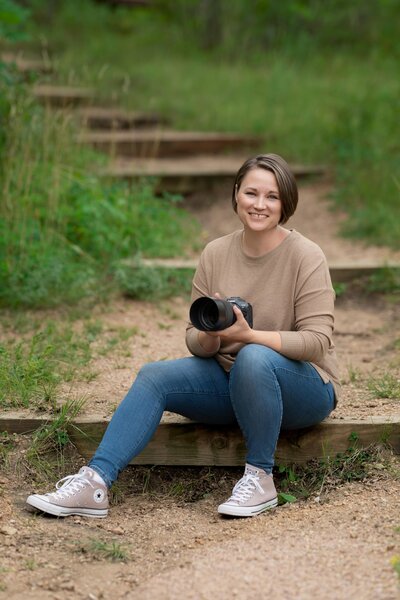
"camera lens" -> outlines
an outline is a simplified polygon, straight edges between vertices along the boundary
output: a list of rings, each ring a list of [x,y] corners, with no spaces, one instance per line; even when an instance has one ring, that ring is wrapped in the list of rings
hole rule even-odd
[[[232,304],[224,300],[207,297],[202,297],[194,301],[190,309],[190,319],[193,325],[198,329],[204,331],[216,331],[224,329],[232,325],[236,320],[232,305]]]

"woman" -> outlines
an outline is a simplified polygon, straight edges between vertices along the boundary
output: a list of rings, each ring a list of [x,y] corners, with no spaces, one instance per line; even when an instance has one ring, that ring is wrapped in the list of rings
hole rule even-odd
[[[238,306],[234,306],[236,322],[221,331],[199,331],[190,322],[186,334],[187,347],[194,356],[148,364],[141,369],[132,387],[114,415],[92,460],[76,474],[65,478],[57,484],[58,490],[50,494],[30,496],[26,502],[33,507],[58,516],[81,515],[104,518],[108,510],[107,490],[121,471],[146,445],[153,435],[165,409],[204,423],[217,424],[239,424],[246,442],[247,454],[244,475],[234,487],[231,497],[218,507],[218,513],[237,516],[253,516],[277,505],[277,495],[272,476],[275,451],[280,429],[298,429],[319,423],[334,409],[339,391],[338,372],[332,339],[334,295],[326,260],[320,248],[297,232],[282,227],[297,208],[298,194],[295,180],[286,162],[277,154],[258,155],[246,161],[237,173],[232,196],[233,207],[243,225],[242,229],[209,243],[203,252],[193,281],[192,301],[202,296],[228,297],[240,296],[252,305],[254,322],[251,328]]]

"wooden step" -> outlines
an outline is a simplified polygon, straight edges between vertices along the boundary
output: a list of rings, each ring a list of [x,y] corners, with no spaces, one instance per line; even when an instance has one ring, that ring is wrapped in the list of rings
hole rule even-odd
[[[7,64],[13,64],[19,72],[28,74],[33,72],[36,73],[47,74],[52,73],[53,69],[51,62],[49,60],[45,60],[30,58],[25,57],[23,54],[16,54],[5,52],[1,54],[0,59],[3,62]]]
[[[169,123],[166,119],[157,114],[132,111],[128,111],[121,109],[109,107],[103,107],[91,106],[78,109],[78,114],[82,121],[83,126],[91,129],[114,130],[137,129],[145,127],[151,127],[163,125]]]
[[[165,414],[162,421],[153,438],[143,452],[132,461],[133,464],[199,466],[205,465],[216,466],[243,466],[245,459],[245,447],[241,431],[236,427],[203,425],[186,419],[177,415]],[[384,442],[390,444],[396,453],[400,453],[400,414],[389,417],[373,416],[364,419],[342,418],[329,418],[319,425],[306,429],[281,433],[276,452],[276,464],[303,464],[312,459],[323,459],[332,458],[348,449],[350,436],[357,437],[357,447],[361,448]],[[88,458],[93,455],[110,420],[94,415],[75,419],[68,429],[70,438],[82,456]],[[28,417],[15,413],[3,413],[0,417],[0,431],[22,434],[32,432],[49,421],[44,417]]]
[[[217,154],[230,151],[230,152],[250,150],[260,148],[261,138],[229,133],[177,131],[158,129],[139,131],[132,130],[126,131],[92,131],[82,133],[79,137],[80,142],[92,145],[96,149],[118,156],[149,158],[185,157],[202,154]],[[155,168],[148,163],[146,169]]]
[[[389,270],[395,270],[400,272],[400,264],[392,261],[373,261],[369,260],[365,261],[350,262],[338,261],[329,262],[329,267],[331,278],[333,283],[348,283],[361,278],[370,276],[375,274],[387,272]],[[195,270],[197,266],[197,260],[173,259],[141,259],[140,266],[144,266],[149,268],[178,269]],[[137,264],[134,260],[126,259],[123,263],[135,267]]]
[[[77,106],[91,103],[93,100],[93,92],[91,89],[82,87],[58,86],[44,84],[40,85],[36,85],[33,89],[33,94],[38,101],[51,107],[57,108]]]
[[[237,171],[249,155],[220,156],[201,155],[187,158],[173,159],[122,159],[114,160],[109,166],[102,170],[101,175],[114,178],[131,179],[139,179],[145,177],[152,177],[158,179],[157,191],[161,192],[165,191],[186,194],[202,189],[206,189],[216,184],[225,184],[231,187]],[[296,178],[325,175],[327,168],[321,165],[306,166],[298,165],[291,165]]]

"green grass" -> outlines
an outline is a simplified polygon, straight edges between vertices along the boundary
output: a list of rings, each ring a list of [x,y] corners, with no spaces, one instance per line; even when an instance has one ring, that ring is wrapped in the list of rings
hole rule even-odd
[[[7,330],[8,319],[4,320],[3,328],[7,334],[0,346],[0,409],[29,408],[40,411],[57,411],[57,402],[61,383],[83,380],[90,381],[97,375],[90,369],[90,361],[96,357],[122,351],[129,339],[138,334],[137,328],[105,328],[99,320],[87,319],[80,323],[74,323],[74,320],[66,314],[66,321],[61,323],[46,317],[43,324],[39,315],[36,319],[31,317],[30,327],[22,336],[13,328]],[[24,322],[23,330],[29,326]]]
[[[378,377],[371,377],[368,382],[368,389],[372,394],[374,398],[379,398],[396,399],[400,401],[400,378],[394,374],[389,372],[385,372],[382,376]]]
[[[380,445],[373,445],[364,448],[358,446],[358,438],[356,434],[352,434],[349,438],[349,443],[347,451],[322,460],[312,460],[305,465],[277,466],[277,486],[280,492],[280,503],[292,502],[298,499],[314,496],[320,500],[331,490],[348,482],[356,482],[365,480],[375,473],[375,465],[387,464],[385,468],[390,469],[390,456],[385,454],[384,444]]]
[[[390,560],[390,562],[393,568],[399,579],[400,581],[400,556],[398,555],[394,555]]]
[[[69,400],[56,409],[52,420],[42,426],[34,432],[24,456],[24,464],[26,469],[34,476],[36,480],[40,479],[47,483],[54,480],[55,474],[63,474],[66,463],[66,456],[70,454],[72,446],[69,434],[70,428],[74,426],[72,422],[75,417],[80,413],[84,405],[84,399],[81,399]]]
[[[209,40],[207,21],[195,1],[189,11],[187,3],[166,0],[150,10],[114,10],[93,2],[63,1],[55,12],[46,0],[34,0],[29,12],[12,8],[14,26],[10,27],[3,16],[1,35],[11,44],[24,28],[31,37],[22,46],[32,53],[51,52],[60,81],[93,85],[100,96],[112,96],[128,108],[161,111],[179,129],[219,130],[258,134],[264,138],[262,150],[279,152],[292,162],[322,162],[331,166],[335,183],[332,204],[349,212],[343,234],[398,248],[400,239],[399,156],[396,106],[400,85],[397,75],[399,45],[392,19],[396,7],[392,0],[367,6],[357,1],[350,6],[333,3],[321,13],[318,3],[268,5],[259,2],[251,12],[242,0],[233,5],[223,2],[219,36]],[[155,198],[152,181],[133,186],[104,181],[88,174],[106,160],[90,150],[74,144],[77,126],[60,112],[50,113],[33,103],[23,80],[10,68],[0,65],[0,117],[4,125],[0,137],[0,306],[43,307],[77,302],[86,297],[99,302],[119,285],[134,297],[143,297],[152,284],[163,294],[175,292],[174,281],[161,281],[160,274],[137,272],[137,282],[127,281],[119,260],[134,256],[179,256],[192,249],[197,230],[175,197]],[[399,288],[397,280],[371,283]]]
[[[126,562],[129,557],[128,549],[116,541],[106,541],[98,539],[91,539],[82,543],[78,543],[78,551],[94,559],[99,560],[105,559],[114,562]]]
[[[132,185],[122,182],[106,181],[92,174],[106,159],[90,150],[76,144],[77,124],[61,111],[51,113],[34,103],[25,84],[13,70],[4,67],[3,78],[0,72],[0,118],[3,126],[0,142],[0,306],[19,308],[41,308],[76,303],[86,298],[101,301],[117,288],[115,273],[121,259],[134,256],[167,257],[184,254],[187,249],[192,250],[198,229],[196,223],[180,206],[181,197],[168,195],[157,198],[153,190],[157,182],[143,181]]]
[[[180,296],[189,297],[193,275],[193,269],[146,267],[140,266],[140,259],[136,266],[120,265],[116,273],[116,277],[120,288],[126,296],[135,299],[149,300],[153,301],[171,296]]]
[[[398,71],[399,40],[394,24],[396,9],[394,1],[347,4],[332,2],[322,13],[318,4],[266,6],[259,4],[250,12],[243,2],[222,3],[223,18],[220,41],[206,51],[202,43],[205,32],[204,24],[194,1],[191,11],[184,3],[165,2],[150,11],[113,11],[88,3],[83,7],[72,1],[62,3],[60,10],[49,15],[43,8],[35,13],[37,19],[31,44],[37,46],[39,34],[45,34],[47,46],[54,52],[56,66],[64,80],[93,84],[101,94],[113,93],[127,107],[158,111],[170,118],[176,128],[254,133],[264,136],[263,150],[279,152],[292,161],[323,162],[333,167],[336,188],[332,201],[350,214],[343,233],[375,243],[400,248],[399,151],[396,107],[400,89]],[[71,42],[77,35],[80,40],[79,46]]]
[[[8,434],[5,430],[0,433],[0,466],[5,469],[9,467],[9,458],[10,454],[15,448],[15,436]],[[0,488],[0,494],[1,492],[1,486]]]

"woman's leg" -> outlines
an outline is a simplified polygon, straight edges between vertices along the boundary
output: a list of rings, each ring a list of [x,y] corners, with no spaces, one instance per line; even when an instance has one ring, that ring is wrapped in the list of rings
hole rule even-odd
[[[182,359],[147,364],[142,368],[127,395],[117,409],[89,466],[102,476],[109,487],[124,467],[137,455],[141,452],[153,436],[159,424],[164,410],[171,411],[204,423],[217,424],[228,424],[236,422],[229,395],[229,377],[214,358],[187,357]]]
[[[273,350],[261,345],[251,344],[241,349],[232,368],[230,378],[230,393],[232,405],[246,441],[247,453],[247,463],[271,473],[274,463],[274,455],[280,429],[293,429],[307,427],[320,422],[334,409],[334,395],[332,383],[325,384],[316,370],[308,363],[288,359]]]

